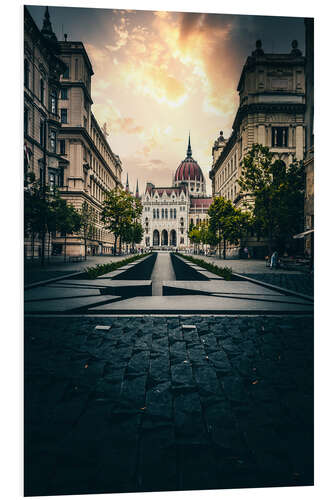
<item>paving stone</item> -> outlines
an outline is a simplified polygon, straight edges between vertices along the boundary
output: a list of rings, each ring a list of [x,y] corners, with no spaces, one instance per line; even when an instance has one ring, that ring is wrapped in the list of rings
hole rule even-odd
[[[191,362],[194,366],[198,366],[202,365],[206,366],[207,364],[207,355],[202,345],[191,345],[193,346],[188,346],[188,355]]]
[[[139,353],[133,354],[128,364],[127,369],[127,376],[134,376],[146,374],[148,373],[148,371],[150,355],[148,351],[140,351]]]
[[[231,365],[229,360],[225,352],[223,351],[216,351],[218,352],[213,352],[209,354],[209,361],[213,366],[218,374],[226,374],[230,373],[231,369]]]
[[[146,385],[147,375],[143,375],[131,379],[125,378],[122,388],[121,395],[125,402],[128,401],[134,404],[133,408],[138,409],[143,408],[145,405],[146,389]]]
[[[170,380],[170,364],[169,357],[166,353],[166,355],[161,355],[150,360],[150,365],[149,374],[151,378],[157,382],[161,382],[163,381]]]
[[[147,391],[146,404],[147,410],[147,414],[156,417],[162,418],[171,419],[172,415],[172,397],[171,386],[170,382],[165,382],[167,383],[157,384],[151,389]]]
[[[179,363],[171,366],[171,374],[172,386],[178,389],[182,388],[187,390],[194,387],[194,382],[193,378],[192,369],[189,362],[185,363]]]
[[[204,367],[196,367],[194,371],[194,376],[199,392],[200,396],[203,397],[214,395],[219,395],[221,392],[221,388],[214,369],[208,366]]]
[[[181,342],[177,341],[170,345],[170,359],[173,364],[185,361],[187,358],[187,353],[186,346],[185,342]]]

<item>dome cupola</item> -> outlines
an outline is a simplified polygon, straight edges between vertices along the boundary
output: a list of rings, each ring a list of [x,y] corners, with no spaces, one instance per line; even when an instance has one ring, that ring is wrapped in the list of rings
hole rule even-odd
[[[205,182],[203,174],[201,169],[198,163],[193,159],[192,154],[192,150],[190,140],[190,134],[189,136],[188,145],[186,158],[181,162],[177,169],[175,173],[174,180],[174,185],[178,186],[182,184],[186,184],[188,189],[189,194],[194,196],[199,195],[205,194]]]

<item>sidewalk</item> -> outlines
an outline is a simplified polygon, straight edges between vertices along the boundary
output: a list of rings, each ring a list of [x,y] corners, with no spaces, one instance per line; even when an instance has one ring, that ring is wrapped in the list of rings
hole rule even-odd
[[[46,259],[43,267],[39,261],[24,261],[24,284],[26,285],[54,278],[65,276],[73,273],[82,271],[86,268],[100,264],[105,264],[130,257],[130,255],[123,255],[119,256],[90,256],[85,260],[78,262],[64,262],[63,256],[52,256],[50,260]]]
[[[216,256],[212,257],[192,255],[194,257],[204,260],[219,267],[227,267],[232,268],[233,272],[247,276],[257,280],[266,282],[270,284],[308,295],[313,295],[314,291],[313,274],[303,271],[280,269],[273,270],[266,266],[266,262],[264,260],[244,259],[220,259]]]

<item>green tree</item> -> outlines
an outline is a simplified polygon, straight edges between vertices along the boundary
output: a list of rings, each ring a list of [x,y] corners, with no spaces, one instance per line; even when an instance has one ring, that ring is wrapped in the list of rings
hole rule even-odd
[[[295,162],[287,167],[283,161],[276,160],[268,148],[255,143],[242,161],[242,174],[238,182],[242,193],[249,196],[247,204],[253,214],[256,231],[268,237],[270,253],[275,248],[282,251],[287,241],[291,239],[292,235],[302,230],[304,209],[305,174],[303,162]]]
[[[57,229],[64,237],[64,261],[66,261],[67,253],[67,235],[75,233],[79,231],[81,227],[81,216],[79,212],[75,209],[73,205],[67,204],[65,200],[59,197],[55,203],[55,207],[56,225]]]
[[[128,228],[136,218],[138,218],[142,212],[142,206],[140,200],[135,198],[125,191],[116,189],[113,189],[106,194],[106,197],[103,203],[103,209],[101,215],[101,219],[106,229],[113,233],[115,239],[114,248],[114,255],[116,252],[118,240],[120,239],[120,247],[122,244],[122,239],[127,236]]]
[[[223,258],[226,259],[226,243],[236,244],[243,234],[248,230],[250,223],[250,216],[248,212],[244,212],[240,209],[235,208],[232,202],[222,197],[216,197],[210,207],[208,213],[210,218],[209,222],[210,232],[214,234],[219,246],[219,256],[221,259],[221,242],[223,242]]]
[[[85,201],[84,201],[81,207],[80,213],[81,217],[81,227],[82,233],[84,240],[84,258],[86,261],[87,255],[87,239],[92,237],[95,226],[96,219],[95,212],[92,206]]]
[[[140,222],[139,221],[135,221],[130,224],[124,228],[123,237],[123,241],[127,244],[131,244],[132,248],[132,250],[134,250],[134,246],[135,244],[139,244],[142,240],[144,232],[143,228]]]
[[[48,229],[48,225],[50,225],[52,220],[52,203],[53,196],[48,187],[43,188],[39,181],[35,181],[33,177],[31,182],[28,183],[24,192],[24,235],[31,238],[31,242],[32,256],[34,256],[35,240],[37,236],[43,238]]]

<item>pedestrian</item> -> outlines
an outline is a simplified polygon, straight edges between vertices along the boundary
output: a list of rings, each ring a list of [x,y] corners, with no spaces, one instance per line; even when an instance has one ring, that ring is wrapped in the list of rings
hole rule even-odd
[[[278,252],[275,250],[272,255],[271,257],[270,268],[272,269],[276,269],[278,264]]]
[[[249,256],[249,252],[247,247],[245,247],[244,250],[244,257],[246,260]]]

